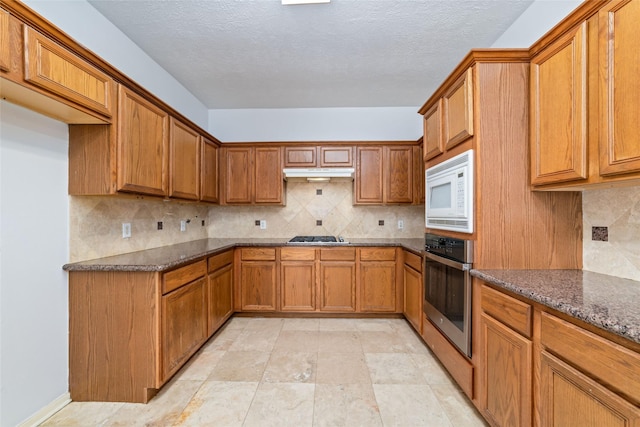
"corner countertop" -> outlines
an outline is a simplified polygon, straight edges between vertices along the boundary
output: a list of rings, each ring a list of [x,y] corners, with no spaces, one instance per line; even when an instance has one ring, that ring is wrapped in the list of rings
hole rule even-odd
[[[582,270],[471,270],[472,275],[489,283],[561,312],[592,325],[640,344],[640,281],[630,280]]]
[[[118,271],[141,272],[159,272],[169,270],[217,253],[236,247],[257,247],[294,246],[286,244],[289,238],[247,239],[204,239],[102,258],[63,265],[63,269],[67,271]],[[350,239],[348,243],[324,243],[314,247],[374,246],[399,246],[421,255],[424,248],[424,238],[409,239],[405,238],[395,239],[382,239],[368,238],[366,239]]]

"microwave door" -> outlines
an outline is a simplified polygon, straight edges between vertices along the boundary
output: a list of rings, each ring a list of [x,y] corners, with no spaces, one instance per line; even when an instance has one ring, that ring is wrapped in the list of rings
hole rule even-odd
[[[450,217],[455,216],[456,184],[450,175],[446,175],[444,176],[427,180],[427,211],[429,216],[436,217]]]

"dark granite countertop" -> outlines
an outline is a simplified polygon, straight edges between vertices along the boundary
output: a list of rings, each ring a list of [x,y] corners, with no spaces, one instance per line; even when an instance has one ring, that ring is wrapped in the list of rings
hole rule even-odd
[[[244,238],[246,239],[204,239],[108,257],[63,265],[63,269],[67,271],[138,271],[142,272],[157,271],[166,271],[208,256],[239,246],[286,246],[289,238],[280,238],[258,239]],[[324,243],[317,245],[321,247],[336,246],[400,246],[420,255],[424,247],[424,239],[419,238],[413,239],[352,239],[347,243]]]
[[[595,326],[640,344],[640,281],[619,278],[602,274],[580,270],[472,270],[470,274],[487,282],[510,291]]]

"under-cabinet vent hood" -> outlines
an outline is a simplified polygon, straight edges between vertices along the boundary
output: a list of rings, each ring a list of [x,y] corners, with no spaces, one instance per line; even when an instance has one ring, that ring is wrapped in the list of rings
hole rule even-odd
[[[347,181],[352,181],[354,176],[354,168],[283,168],[284,180],[292,182],[299,182],[303,181],[312,182]]]

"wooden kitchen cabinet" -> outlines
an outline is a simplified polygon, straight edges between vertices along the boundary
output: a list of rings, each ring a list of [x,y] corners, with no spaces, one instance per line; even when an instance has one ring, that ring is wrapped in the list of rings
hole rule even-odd
[[[278,309],[277,300],[277,273],[276,252],[276,248],[241,248],[240,253],[239,286],[240,297],[239,302],[239,309],[246,311],[275,311]]]
[[[320,249],[319,277],[319,301],[318,303],[320,311],[342,312],[356,312],[356,249],[351,247],[349,248],[326,248]]]
[[[10,68],[11,57],[10,40],[10,16],[9,12],[5,11],[4,9],[0,9],[0,71],[8,71]]]
[[[320,158],[319,167],[353,167],[353,147],[349,146],[321,146],[319,149],[319,160]]]
[[[414,165],[413,160],[413,146],[365,146],[356,148],[356,154],[357,164],[355,182],[355,199],[354,204],[358,205],[375,204],[381,204],[412,203],[414,199],[413,176]]]
[[[444,145],[447,150],[452,148],[473,136],[474,132],[473,76],[473,68],[469,68],[458,80],[454,82],[444,94],[442,98],[442,124]]]
[[[196,280],[162,296],[162,310],[161,314],[162,322],[162,375],[163,381],[168,380],[208,338],[207,288],[205,277]]]
[[[233,302],[233,267],[234,251],[231,250],[215,255],[208,258],[208,289],[207,293],[208,297],[208,336],[213,335],[226,321],[233,313],[234,309]]]
[[[280,309],[283,311],[315,311],[316,307],[316,250],[312,248],[285,247],[280,249],[280,268],[281,302]]]
[[[281,147],[263,147],[243,146],[241,147],[226,147],[222,150],[223,154],[223,166],[221,173],[224,188],[223,197],[224,204],[283,204],[283,200],[282,151]]]
[[[201,170],[200,193],[200,200],[206,202],[219,203],[219,150],[218,145],[214,142],[205,137],[202,137],[201,148]]]
[[[405,316],[419,334],[422,334],[423,298],[424,286],[422,272],[422,258],[406,250],[403,253],[403,271],[404,299],[403,312]]]
[[[599,117],[600,175],[606,176],[632,173],[637,179],[640,174],[640,143],[638,135],[638,119],[640,115],[640,79],[638,75],[638,52],[640,48],[640,39],[637,33],[637,24],[640,20],[640,5],[637,1],[627,0],[616,0],[607,4],[599,11],[598,24],[599,74]]]
[[[413,181],[414,185],[414,193],[413,200],[414,204],[425,204],[425,165],[423,155],[423,149],[422,145],[418,145],[413,147],[413,171],[414,177]]]
[[[316,167],[318,163],[317,158],[317,152],[318,150],[316,146],[296,147],[288,146],[284,148],[284,167],[289,168],[311,168]]]
[[[169,158],[170,162],[169,177],[170,175],[169,196],[174,197],[191,200],[199,200],[200,194],[201,177],[200,173],[201,161],[200,163],[201,149],[200,144],[201,139],[199,133],[180,121],[172,117],[170,119],[170,154]]]
[[[431,159],[443,153],[444,149],[443,131],[441,126],[442,122],[442,99],[440,99],[424,113],[423,126],[424,161]]]
[[[587,24],[585,21],[531,59],[531,91],[530,95],[531,111],[531,124],[530,128],[532,173],[531,182],[535,185],[587,178],[587,154],[588,150],[587,115],[588,92],[587,79],[587,47],[588,43]]]
[[[119,104],[117,150],[117,190],[121,191],[160,196],[167,196],[168,170],[168,130],[169,116],[165,111],[121,85],[119,89]]]
[[[360,262],[359,265],[360,272],[359,277],[360,290],[359,299],[359,308],[361,312],[396,312],[398,299],[396,284],[397,266],[396,261],[396,248],[360,248],[359,253]]]
[[[349,146],[299,146],[295,147],[287,146],[284,149],[284,167],[299,168],[311,168],[320,167],[324,168],[333,167],[353,167],[353,147]]]

